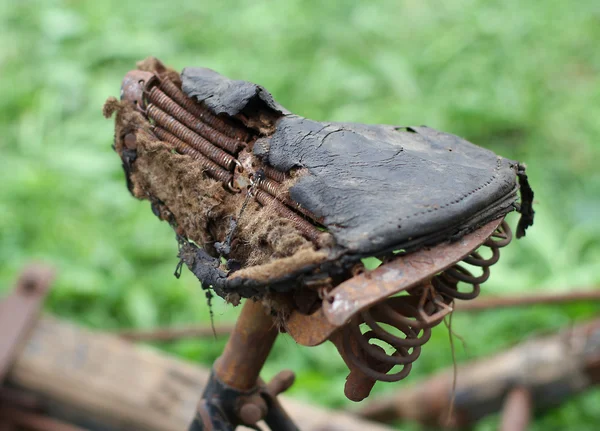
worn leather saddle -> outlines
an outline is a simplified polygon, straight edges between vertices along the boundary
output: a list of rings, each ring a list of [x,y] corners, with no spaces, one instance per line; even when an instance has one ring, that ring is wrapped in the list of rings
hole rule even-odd
[[[154,213],[171,224],[177,233],[181,259],[203,284],[229,300],[297,289],[335,286],[362,269],[362,258],[373,256],[385,260],[447,241],[454,241],[515,209],[521,213],[516,237],[521,237],[533,222],[532,195],[523,164],[504,158],[459,137],[424,126],[371,125],[352,123],[317,122],[291,113],[276,102],[266,89],[250,82],[231,80],[207,68],[187,68],[180,74],[149,58],[127,75],[123,83],[121,101],[110,98],[105,107],[106,116],[116,111],[115,149],[122,158],[130,191],[138,198],[151,200]]]

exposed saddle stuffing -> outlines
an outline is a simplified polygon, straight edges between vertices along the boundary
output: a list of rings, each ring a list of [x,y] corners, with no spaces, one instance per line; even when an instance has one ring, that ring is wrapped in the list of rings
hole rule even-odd
[[[180,75],[155,59],[147,59],[125,77],[121,100],[109,99],[103,111],[108,118],[115,112],[115,149],[121,157],[129,189],[136,198],[150,200],[154,214],[171,224],[177,234],[181,258],[207,288],[211,287],[223,297],[259,297],[269,293],[316,287],[328,289],[350,277],[363,256],[387,257],[397,249],[414,250],[459,237],[517,208],[522,214],[518,236],[533,222],[532,195],[523,166],[455,136],[424,127],[402,127],[339,123],[321,123],[294,115],[279,105],[265,88],[245,81],[232,81],[209,69],[186,68]],[[516,200],[521,180],[522,202]]]

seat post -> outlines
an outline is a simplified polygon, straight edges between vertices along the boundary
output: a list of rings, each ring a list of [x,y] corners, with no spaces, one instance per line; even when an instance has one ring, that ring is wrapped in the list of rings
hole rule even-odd
[[[294,380],[294,374],[288,371],[281,372],[268,384],[263,383],[259,376],[279,332],[271,316],[267,314],[261,303],[248,299],[245,304],[222,354],[214,363],[211,376],[198,406],[197,414],[188,430],[193,431],[234,431],[238,425],[256,426],[259,421],[264,420],[271,430],[299,431],[277,400],[277,395],[290,387]]]
[[[278,330],[275,325],[271,316],[267,315],[262,304],[249,299],[244,304],[239,317],[222,354],[215,362],[213,368],[216,377],[220,379],[224,384],[241,391],[248,391],[255,387],[261,370],[270,352],[278,334]]]

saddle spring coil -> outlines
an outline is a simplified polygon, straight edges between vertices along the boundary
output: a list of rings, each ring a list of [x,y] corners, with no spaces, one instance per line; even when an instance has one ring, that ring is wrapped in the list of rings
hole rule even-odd
[[[410,290],[408,295],[390,297],[355,316],[343,330],[343,344],[347,359],[364,374],[376,381],[396,382],[403,379],[410,373],[413,362],[417,360],[421,352],[421,348],[431,337],[431,329],[440,323],[444,317],[452,312],[452,304],[455,299],[467,300],[476,298],[479,294],[481,284],[489,278],[491,266],[499,260],[499,249],[509,244],[512,238],[512,232],[505,220],[498,228],[479,249],[444,271],[432,278],[430,282]],[[493,255],[485,260],[479,252],[482,246],[489,248]],[[463,264],[481,268],[481,275],[473,275]],[[390,355],[380,346],[372,343],[372,341],[392,347],[393,351]],[[402,335],[398,336],[383,327],[382,323],[395,329]],[[459,290],[460,283],[471,286],[467,292]],[[396,365],[403,366],[398,372],[388,373]],[[366,332],[361,332],[361,325],[368,328]]]
[[[232,192],[237,193],[242,191],[234,185],[234,170],[242,166],[237,158],[240,152],[252,138],[251,132],[240,123],[233,120],[219,117],[202,104],[195,101],[186,95],[172,82],[165,78],[154,77],[144,88],[144,114],[154,123],[154,133],[157,138],[171,145],[178,153],[188,155],[198,162],[204,171],[210,176],[220,181]],[[281,184],[286,178],[286,174],[264,165],[263,170],[266,177],[256,183],[261,190],[253,195],[261,205],[272,205],[279,214],[291,220],[304,236],[316,242],[321,232],[313,225],[323,221],[298,205],[281,192]]]

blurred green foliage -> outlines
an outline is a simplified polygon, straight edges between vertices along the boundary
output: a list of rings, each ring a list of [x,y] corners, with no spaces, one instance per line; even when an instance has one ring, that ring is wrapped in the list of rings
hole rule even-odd
[[[46,307],[53,313],[96,328],[143,327],[209,321],[206,299],[196,280],[187,273],[179,281],[174,278],[176,246],[170,227],[155,220],[147,202],[135,202],[128,194],[118,158],[111,150],[113,124],[100,116],[105,97],[118,94],[121,78],[140,59],[152,55],[179,69],[189,65],[210,67],[228,76],[257,82],[268,88],[282,104],[297,113],[314,119],[429,126],[463,136],[502,155],[526,162],[536,197],[537,222],[525,238],[505,250],[484,293],[500,294],[538,290],[566,290],[600,283],[600,62],[600,4],[597,0],[526,2],[515,0],[403,0],[327,2],[317,0],[180,2],[106,1],[1,1],[0,10],[0,283],[4,289],[28,260],[41,259],[57,266],[60,275]],[[468,350],[458,349],[458,361],[493,353],[539,332],[549,331],[598,314],[598,305],[581,304],[562,307],[537,307],[454,316],[454,330],[466,339]],[[267,378],[285,366],[299,373],[292,395],[329,406],[347,406],[342,391],[346,368],[330,344],[310,349],[298,346],[288,337],[282,336],[264,372]],[[596,389],[537,419],[534,430],[570,429],[595,430],[600,420],[600,394]],[[398,390],[451,363],[447,331],[439,327],[405,383],[377,386],[377,392]],[[222,341],[182,341],[164,348],[190,360],[210,364],[224,347]],[[238,311],[214,300],[215,323],[234,320]],[[475,428],[480,431],[495,429],[497,418],[491,416]],[[419,429],[415,424],[402,424],[402,430]]]

